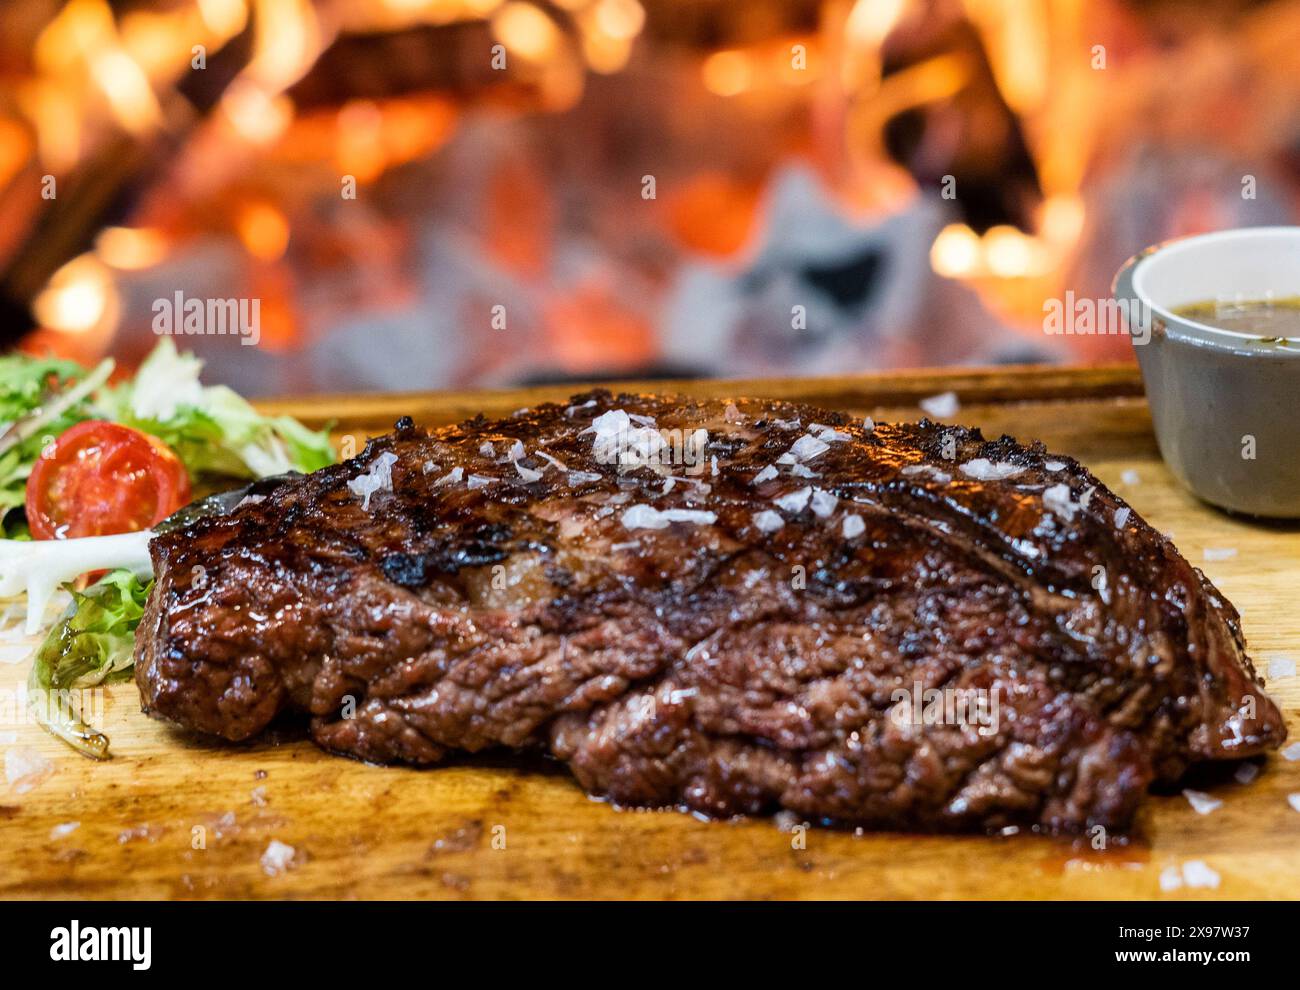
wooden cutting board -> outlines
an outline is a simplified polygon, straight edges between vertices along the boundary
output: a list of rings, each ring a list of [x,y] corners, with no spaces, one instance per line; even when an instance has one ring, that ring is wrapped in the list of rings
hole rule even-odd
[[[705,822],[673,811],[620,811],[586,797],[561,768],[500,757],[429,770],[371,767],[322,753],[303,738],[285,737],[237,747],[192,739],[141,716],[133,683],[110,688],[104,717],[115,758],[96,764],[64,748],[34,725],[0,725],[0,747],[13,770],[32,758],[48,760],[47,772],[0,784],[0,895],[7,897],[238,898],[1290,898],[1300,896],[1300,813],[1286,799],[1300,792],[1300,763],[1271,756],[1248,786],[1221,772],[1196,781],[1223,804],[1202,816],[1178,793],[1150,798],[1133,841],[1098,852],[1085,843],[1029,836],[998,838],[780,831],[771,821]],[[1300,658],[1300,526],[1239,521],[1208,508],[1181,489],[1159,459],[1136,370],[1117,367],[1087,370],[1014,368],[983,372],[926,373],[798,381],[657,383],[660,390],[800,399],[882,419],[917,418],[920,398],[954,389],[963,406],[953,421],[1046,441],[1051,449],[1079,457],[1204,570],[1239,608],[1256,663]],[[428,425],[482,413],[493,415],[569,394],[577,389],[541,388],[521,391],[279,400],[260,405],[316,423],[337,419],[336,435],[358,444],[405,413]],[[27,672],[21,641],[0,640],[0,685],[10,699]],[[1285,710],[1293,739],[1300,738],[1300,679],[1272,678],[1268,688]],[[291,866],[274,876],[262,859],[273,840],[294,848]],[[1218,886],[1162,890],[1161,881],[1200,861],[1190,873]]]

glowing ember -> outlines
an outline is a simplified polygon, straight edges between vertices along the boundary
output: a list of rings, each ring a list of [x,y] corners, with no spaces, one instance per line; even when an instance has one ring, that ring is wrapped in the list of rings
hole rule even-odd
[[[96,254],[106,264],[119,270],[136,270],[152,267],[163,260],[167,252],[167,241],[160,232],[147,228],[107,227],[96,238]]]
[[[102,262],[92,254],[85,254],[64,265],[51,279],[49,285],[36,299],[33,305],[33,312],[39,322],[49,329],[68,334],[83,334],[115,321],[118,307],[117,295],[110,272]]]
[[[266,202],[250,203],[239,212],[236,225],[240,238],[251,255],[265,261],[273,261],[282,256],[287,246],[290,234],[288,222],[279,210]]]
[[[560,44],[560,34],[555,22],[538,8],[528,3],[511,2],[504,5],[492,18],[493,33],[510,52],[530,61],[541,62],[553,56]]]
[[[752,82],[752,69],[748,56],[740,51],[729,50],[714,53],[705,60],[702,69],[703,82],[708,90],[720,96],[735,96],[747,90]]]
[[[246,80],[235,80],[222,98],[221,109],[238,134],[254,144],[264,145],[272,142],[284,132],[292,117],[292,103],[282,95],[272,96],[265,88]]]

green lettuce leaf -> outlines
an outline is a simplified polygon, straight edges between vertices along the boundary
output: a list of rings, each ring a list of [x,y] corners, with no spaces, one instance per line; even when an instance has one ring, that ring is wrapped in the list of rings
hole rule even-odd
[[[11,354],[0,357],[0,421],[11,422],[39,405],[51,382],[64,383],[84,375],[84,369],[75,362],[52,358],[39,358],[21,354]]]
[[[269,417],[259,414],[247,401],[226,386],[201,386],[198,376],[203,363],[192,354],[178,352],[170,338],[163,337],[140,368],[134,380],[113,390],[108,400],[115,420],[158,437],[175,451],[193,475],[210,474],[253,479],[293,471],[308,473],[335,461],[327,430],[311,431],[290,417]]]
[[[144,584],[130,570],[114,570],[81,593],[66,585],[74,601],[50,631],[36,653],[28,680],[29,695],[35,712],[46,729],[86,755],[102,760],[108,757],[109,738],[83,723],[74,691],[128,677],[133,662],[134,632],[140,621],[152,580]]]
[[[135,630],[142,616],[151,581],[142,583],[130,570],[120,569],[111,572],[83,592],[66,585],[74,600],[65,615],[53,626],[36,654],[33,670],[37,686],[48,689],[81,688],[100,684],[131,666]]]

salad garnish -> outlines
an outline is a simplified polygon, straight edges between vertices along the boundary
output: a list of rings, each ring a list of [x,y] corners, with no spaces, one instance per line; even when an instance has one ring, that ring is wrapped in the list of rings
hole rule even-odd
[[[259,414],[250,403],[225,385],[203,386],[199,378],[202,362],[192,354],[179,353],[170,339],[165,336],[141,365],[133,381],[111,391],[107,397],[107,418],[154,436],[177,453],[194,478],[207,474],[245,481],[293,471],[308,473],[335,462],[327,431],[311,431],[290,416],[269,417]]]
[[[66,585],[74,601],[50,630],[35,656],[28,680],[29,694],[43,717],[41,722],[50,732],[83,754],[100,760],[109,757],[109,738],[83,722],[75,691],[129,677],[133,660],[134,632],[139,623],[152,580],[141,580],[135,571],[120,569],[111,572],[83,592]]]
[[[335,461],[327,430],[312,431],[291,417],[264,416],[229,387],[200,383],[201,361],[163,337],[132,379],[110,385],[114,364],[108,358],[89,371],[74,362],[21,355],[0,358],[0,598],[27,595],[27,634],[38,633],[51,600],[62,585],[73,599],[38,649],[28,681],[34,698],[70,697],[67,692],[126,676],[132,665],[133,639],[153,575],[147,544],[164,520],[206,514],[238,501],[211,495],[271,476],[311,472]],[[38,704],[37,715],[51,732],[88,756],[107,758],[108,739],[83,723],[73,704]],[[209,496],[191,504],[191,495]]]

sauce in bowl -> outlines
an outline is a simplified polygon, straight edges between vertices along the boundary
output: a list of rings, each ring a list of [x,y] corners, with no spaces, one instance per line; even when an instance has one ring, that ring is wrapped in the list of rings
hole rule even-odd
[[[1179,306],[1171,311],[1177,315],[1206,325],[1261,338],[1268,342],[1277,342],[1287,338],[1300,338],[1300,295],[1280,299],[1215,300]]]

